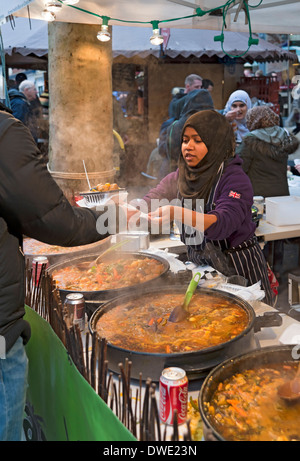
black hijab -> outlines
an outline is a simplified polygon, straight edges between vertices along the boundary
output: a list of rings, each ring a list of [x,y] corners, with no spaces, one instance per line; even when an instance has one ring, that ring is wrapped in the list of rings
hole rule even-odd
[[[207,147],[208,151],[204,158],[194,167],[188,166],[181,153],[179,160],[179,173],[178,186],[180,194],[183,198],[196,199],[204,199],[205,205],[207,201],[218,171],[223,162],[234,156],[235,152],[235,139],[233,130],[231,125],[224,116],[213,110],[206,110],[196,113],[189,117],[185,123],[182,131],[181,140],[185,129],[188,126],[195,129]]]

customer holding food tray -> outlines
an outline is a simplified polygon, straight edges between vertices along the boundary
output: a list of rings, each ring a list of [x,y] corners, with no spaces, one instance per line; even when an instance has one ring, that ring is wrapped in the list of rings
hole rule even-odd
[[[182,131],[181,153],[177,170],[168,175],[153,189],[148,192],[144,198],[150,211],[148,217],[152,226],[158,223],[159,225],[168,224],[175,219],[181,231],[181,240],[187,245],[188,259],[197,264],[209,264],[226,276],[240,275],[247,279],[249,286],[261,280],[261,287],[265,292],[264,302],[273,305],[273,296],[269,282],[267,266],[264,256],[255,236],[256,225],[252,220],[253,189],[250,181],[242,168],[242,161],[235,153],[235,136],[230,123],[223,115],[213,110],[205,110],[192,115],[186,122]],[[168,204],[161,205],[153,211],[153,204],[158,203],[163,198],[168,200]],[[177,204],[170,201],[178,199]],[[194,243],[190,243],[193,235]],[[202,205],[202,210],[198,207]]]

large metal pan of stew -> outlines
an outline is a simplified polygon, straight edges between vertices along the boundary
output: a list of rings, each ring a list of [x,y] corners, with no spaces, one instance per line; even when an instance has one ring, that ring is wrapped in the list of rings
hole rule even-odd
[[[99,254],[111,246],[111,236],[108,237],[97,242],[85,245],[70,247],[64,247],[56,245],[52,245],[36,240],[32,238],[24,237],[23,242],[23,251],[26,259],[31,263],[33,259],[38,256],[46,256],[48,259],[50,265],[56,264],[64,261],[68,259],[83,256],[87,254],[95,253]]]
[[[127,358],[132,361],[131,377],[138,379],[141,372],[145,380],[148,377],[157,382],[164,367],[177,366],[185,369],[189,379],[197,379],[205,377],[211,369],[224,360],[235,355],[241,351],[249,351],[257,347],[257,342],[254,335],[262,326],[281,324],[282,318],[276,313],[272,318],[256,317],[254,310],[246,301],[231,294],[211,289],[197,288],[189,305],[190,315],[184,321],[177,323],[169,322],[168,318],[172,310],[183,301],[186,287],[179,285],[170,286],[137,290],[133,293],[114,299],[105,303],[94,312],[90,319],[89,325],[91,332],[97,332],[99,336],[106,339],[108,343],[107,352],[109,367],[112,371],[118,371],[118,364]]]
[[[77,258],[73,258],[49,267],[48,272],[56,282],[63,302],[68,293],[79,292],[83,294],[86,301],[91,301],[95,300],[97,307],[104,301],[114,298],[124,293],[131,291],[137,287],[144,287],[151,283],[155,283],[169,271],[169,262],[165,259],[156,255],[140,252],[135,253],[125,252],[120,252],[107,255],[95,264],[98,255],[92,254]]]
[[[204,435],[206,441],[300,441],[300,399],[292,404],[281,399],[277,392],[279,385],[294,378],[299,364],[299,345],[286,345],[262,348],[248,353],[237,356],[222,363],[212,370],[203,383],[199,396],[199,407],[203,423]]]

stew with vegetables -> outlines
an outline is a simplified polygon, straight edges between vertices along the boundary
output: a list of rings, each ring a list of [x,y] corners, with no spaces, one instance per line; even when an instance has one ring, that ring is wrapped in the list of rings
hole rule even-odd
[[[190,316],[185,320],[178,323],[168,322],[169,315],[176,306],[183,303],[185,293],[162,293],[148,294],[120,304],[103,314],[99,319],[96,325],[96,330],[101,337],[105,337],[108,342],[124,349],[154,353],[169,353],[195,351],[224,343],[232,339],[245,330],[249,320],[248,313],[232,301],[225,298],[215,297],[199,291],[194,294],[189,306]]]
[[[53,278],[57,283],[60,289],[79,291],[93,291],[115,289],[127,287],[149,281],[164,273],[165,267],[159,260],[149,257],[142,258],[138,259],[128,256],[96,264],[92,267],[83,269],[75,265],[68,266],[60,269],[54,270],[52,274]]]
[[[50,245],[34,239],[29,238],[25,238],[23,242],[23,249],[25,255],[45,255],[50,254],[71,253],[80,250],[88,249],[89,245],[84,245],[72,247],[64,247],[56,245]]]
[[[283,401],[277,394],[278,387],[286,381],[294,378],[297,368],[297,362],[287,362],[280,364],[271,364],[253,369],[248,369],[221,382],[209,401],[204,404],[211,424],[224,439],[232,441],[300,441],[300,402],[290,405]]]

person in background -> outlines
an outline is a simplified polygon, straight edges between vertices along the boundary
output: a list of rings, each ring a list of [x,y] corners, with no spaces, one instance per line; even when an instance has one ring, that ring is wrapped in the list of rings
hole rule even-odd
[[[297,150],[299,143],[298,139],[286,130],[279,126],[279,116],[267,105],[253,107],[247,112],[246,121],[249,132],[244,135],[239,151],[239,155],[243,160],[243,169],[250,178],[253,188],[255,196],[272,197],[289,195],[289,191],[287,177],[287,172],[288,156]]]
[[[181,112],[180,118],[178,120],[174,120],[172,124],[167,127],[165,138],[165,150],[164,153],[160,144],[159,149],[160,155],[165,158],[160,175],[161,178],[170,172],[176,170],[178,166],[178,161],[181,154],[181,134],[184,123],[190,115],[202,110],[214,109],[214,104],[211,95],[207,90],[200,89],[198,90],[194,90],[185,97],[185,104]]]
[[[295,127],[292,132],[295,136],[296,135],[300,132],[300,97],[296,98],[295,99],[294,97],[292,106],[293,108],[293,120],[295,124]]]
[[[34,82],[27,80],[23,80],[19,86],[19,91],[23,93],[28,101],[30,108],[25,125],[30,129],[32,135],[37,143],[40,136],[41,132],[41,127],[43,116],[42,106],[38,97],[36,88]]]
[[[25,125],[27,125],[30,112],[30,105],[24,93],[20,91],[16,88],[12,88],[8,90],[8,95],[10,100],[10,104],[12,112],[13,115]]]
[[[234,130],[236,139],[237,147],[241,143],[244,136],[249,131],[246,122],[246,117],[247,111],[251,109],[252,105],[251,100],[247,92],[243,90],[237,90],[232,93],[229,98],[222,113],[232,125]]]
[[[16,74],[15,79],[15,80],[17,88],[19,88],[19,84],[20,85],[22,81],[27,80],[27,75],[24,73],[23,72]]]
[[[264,76],[262,69],[258,69],[255,73],[255,77],[260,77]]]
[[[300,176],[300,164],[296,164],[294,165],[290,165],[288,166],[288,170],[292,172],[293,175]]]
[[[251,64],[250,63],[246,63],[245,65],[244,63],[244,77],[253,77],[254,75],[253,68]]]
[[[185,103],[186,97],[189,94],[195,90],[198,90],[202,88],[202,77],[196,74],[191,74],[186,77],[185,82],[185,92],[184,96],[179,99],[174,104],[172,110],[172,115],[176,120],[180,118],[182,109],[183,109]]]
[[[245,278],[250,286],[261,280],[261,286],[265,293],[265,303],[272,305],[273,297],[268,277],[267,266],[264,256],[255,235],[256,224],[252,220],[253,189],[250,180],[242,168],[242,161],[235,153],[235,138],[231,124],[222,114],[213,110],[203,110],[192,115],[184,123],[180,142],[181,152],[177,170],[168,175],[154,188],[145,195],[144,199],[151,210],[148,215],[151,223],[162,225],[175,220],[181,230],[181,240],[187,245],[188,259],[198,265],[209,264],[226,276],[239,275]],[[153,199],[160,200],[164,198],[170,201],[178,199],[178,205],[167,204],[152,211]]]
[[[173,120],[175,116],[174,107],[177,104],[178,100],[182,98],[185,94],[185,88],[179,87],[174,87],[171,92],[172,99],[169,105],[168,111],[169,119],[173,118]]]
[[[109,213],[109,207],[101,212],[86,208],[72,207],[57,184],[48,171],[41,154],[28,128],[13,116],[2,104],[0,110],[0,287],[0,334],[6,345],[5,358],[0,358],[0,441],[17,441],[21,440],[27,382],[28,361],[24,346],[30,339],[30,325],[24,320],[25,274],[25,259],[22,250],[22,239],[23,235],[36,239],[49,244],[69,247],[91,243],[101,240],[109,235],[108,229],[97,226],[97,220],[104,212]],[[118,232],[118,221],[115,228]]]
[[[289,190],[287,176],[288,156],[297,150],[299,143],[298,139],[283,128],[279,126],[279,116],[268,106],[264,105],[254,107],[247,112],[246,121],[249,132],[245,134],[239,150],[239,154],[243,161],[242,165],[243,169],[250,179],[253,187],[254,196],[272,197],[277,196],[289,196]],[[276,240],[274,243],[274,271],[276,278],[280,278],[280,271],[282,267],[283,261],[284,244],[283,240]],[[269,248],[267,244],[264,251],[267,257]]]
[[[202,82],[202,89],[206,89],[210,92],[212,92],[214,88],[214,84],[212,80],[208,79],[203,79]]]

